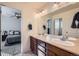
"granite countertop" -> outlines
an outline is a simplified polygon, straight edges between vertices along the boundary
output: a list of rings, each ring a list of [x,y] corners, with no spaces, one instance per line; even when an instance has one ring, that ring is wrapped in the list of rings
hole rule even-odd
[[[55,46],[65,50],[75,54],[78,55],[79,55],[79,38],[75,38],[78,40],[69,40],[75,44],[74,46],[67,46],[56,43],[49,40],[46,40],[46,36],[36,35],[30,35],[33,37],[37,38],[37,39],[45,42]]]

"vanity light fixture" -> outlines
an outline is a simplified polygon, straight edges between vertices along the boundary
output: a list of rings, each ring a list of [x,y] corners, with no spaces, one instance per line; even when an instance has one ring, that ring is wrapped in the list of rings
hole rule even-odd
[[[43,10],[42,13],[45,13],[45,10]]]
[[[58,7],[60,3],[56,2],[55,2],[52,7],[52,8],[56,8],[54,9],[58,8]]]
[[[40,12],[39,14],[41,15],[43,13]]]
[[[56,3],[52,6],[57,7],[59,5]]]

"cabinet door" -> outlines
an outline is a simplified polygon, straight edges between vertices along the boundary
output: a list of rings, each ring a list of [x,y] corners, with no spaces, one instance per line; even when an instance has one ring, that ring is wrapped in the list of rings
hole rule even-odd
[[[30,38],[30,47],[32,52],[37,55],[37,40],[35,38],[31,37]]]
[[[55,53],[54,53],[49,50],[47,50],[47,56],[55,56]]]
[[[47,53],[49,55],[51,53],[52,55],[54,54],[55,56],[74,56],[75,54],[69,52],[63,49],[61,49],[57,47],[49,44],[46,45],[48,50],[50,50]],[[50,52],[50,51],[52,51]],[[52,53],[51,52],[52,52]]]
[[[53,48],[52,45],[51,45],[47,43],[46,45],[47,49],[46,47],[47,55],[48,56],[55,56],[57,55],[53,52]]]
[[[73,56],[75,55],[63,49],[59,48],[55,46],[51,46],[53,47],[53,52],[56,53],[57,56]]]

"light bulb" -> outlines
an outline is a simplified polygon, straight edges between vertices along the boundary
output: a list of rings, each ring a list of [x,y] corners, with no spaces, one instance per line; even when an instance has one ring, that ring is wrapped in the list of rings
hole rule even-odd
[[[58,7],[58,4],[56,3],[52,6],[54,7]]]

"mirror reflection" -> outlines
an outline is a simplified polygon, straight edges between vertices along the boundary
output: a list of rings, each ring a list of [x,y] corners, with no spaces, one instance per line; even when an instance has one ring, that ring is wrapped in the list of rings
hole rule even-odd
[[[48,19],[47,24],[47,34],[60,35],[62,35],[62,18],[58,18],[53,20],[52,19]]]
[[[58,35],[62,35],[62,20],[63,19],[59,18],[54,20],[55,22],[55,33],[53,34]]]

